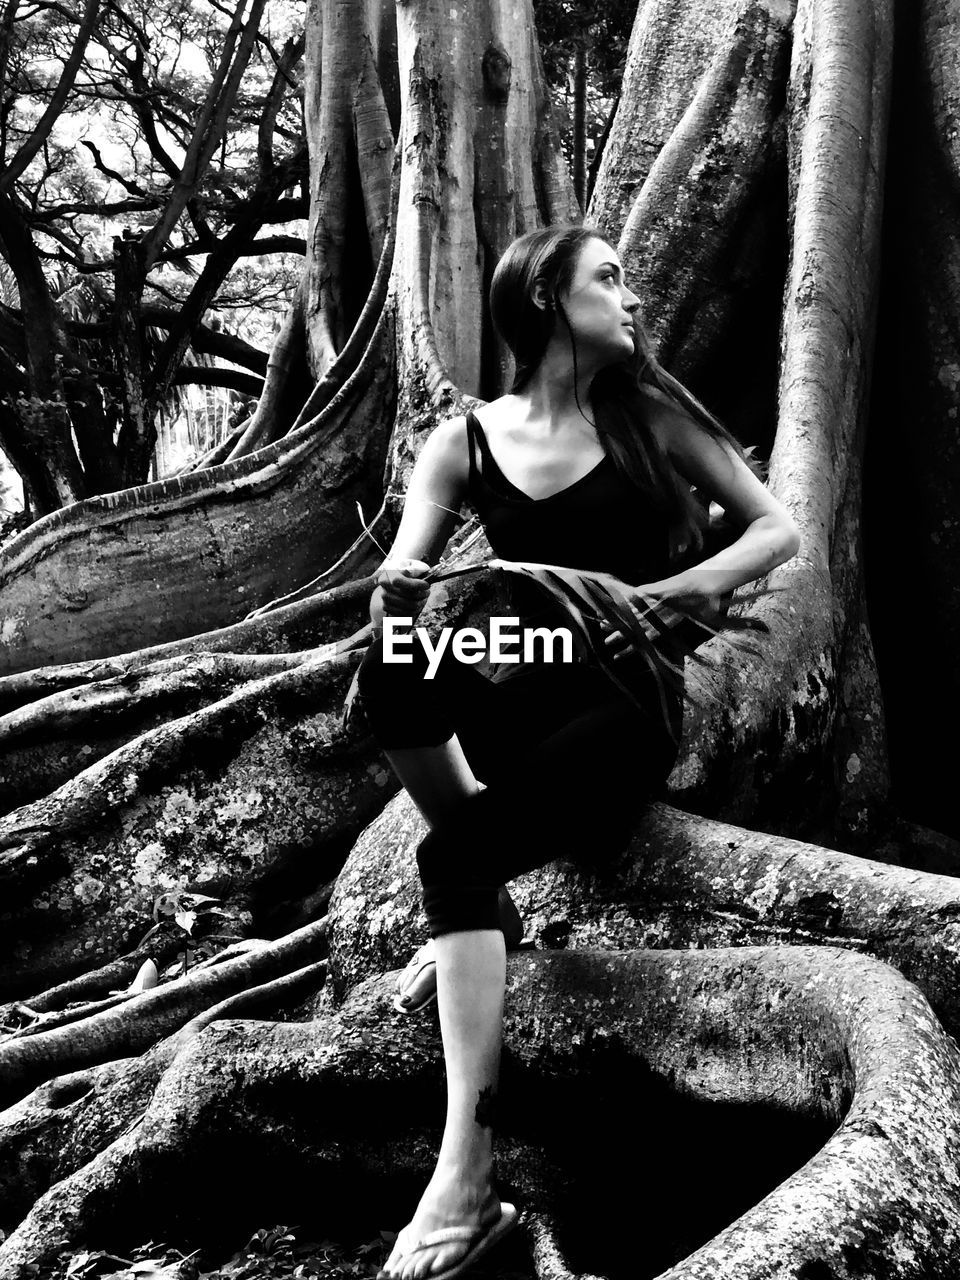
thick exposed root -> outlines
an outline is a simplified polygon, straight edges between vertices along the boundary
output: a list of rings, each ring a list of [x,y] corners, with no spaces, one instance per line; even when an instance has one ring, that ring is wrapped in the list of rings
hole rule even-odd
[[[206,1009],[139,1056],[113,1060],[95,1066],[57,1076],[0,1113],[0,1202],[4,1204],[5,1222],[26,1213],[30,1205],[54,1183],[76,1171],[117,1138],[142,1115],[162,1075],[179,1051],[205,1027],[220,1019],[241,1016],[276,1017],[280,1011],[313,996],[324,983],[326,961],[318,961],[231,995]]]
[[[929,874],[711,820],[658,804],[651,806],[624,852],[600,866],[577,866],[557,850],[558,860],[516,880],[511,889],[529,933],[545,946],[665,947],[816,943],[845,946],[894,964],[921,989],[950,1033],[960,1034],[960,938],[960,878]],[[424,821],[405,793],[400,793],[362,834],[339,876],[329,909],[331,978],[338,994],[370,974],[401,966],[426,936],[414,850],[426,831]]]
[[[340,724],[341,705],[350,671],[361,655],[347,655],[328,664],[318,660],[246,686],[222,701],[146,733],[75,777],[49,796],[5,818],[0,873],[5,883],[4,924],[5,933],[4,994],[21,998],[100,966],[128,950],[150,923],[158,893],[202,893],[218,899],[227,936],[249,933],[251,908],[274,911],[273,928],[286,927],[276,908],[285,897],[309,897],[337,873],[350,839],[379,809],[395,783],[374,755],[374,745],[348,739]]]
[[[227,935],[286,932],[312,917],[357,834],[399,785],[361,722],[342,725],[343,699],[369,633],[361,629],[327,659],[322,650],[308,652],[297,667],[250,681],[209,705],[148,729],[68,778],[57,789],[0,820],[0,877],[6,877],[3,995],[24,999],[108,963],[132,948],[150,925],[156,897],[162,892],[208,894],[228,913]],[[473,574],[439,583],[423,618],[427,626],[486,614],[498,588],[491,575]],[[107,983],[76,991],[70,998],[102,998],[126,982],[113,974]]]
[[[99,657],[179,638],[239,621],[250,609],[315,576],[319,546],[330,561],[349,543],[357,499],[369,505],[378,496],[395,383],[393,321],[385,310],[360,364],[318,420],[251,455],[211,468],[72,506],[37,522],[3,550],[0,578],[5,610],[4,674],[63,661],[67,656]]]
[[[777,1114],[803,1118],[823,1149],[798,1155],[759,1203],[738,1205],[726,1230],[689,1222],[682,1243],[649,1229],[647,1258],[677,1278],[727,1274],[758,1280],[787,1263],[794,1274],[820,1267],[840,1276],[883,1273],[895,1280],[950,1273],[960,1258],[960,1207],[956,1171],[960,1150],[960,1061],[922,996],[894,970],[873,960],[826,948],[745,949],[732,951],[550,953],[512,958],[508,972],[500,1188],[522,1194],[524,1209],[562,1222],[553,1254],[562,1261],[602,1247],[595,1220],[583,1236],[559,1186],[546,1193],[514,1150],[539,1145],[562,1166],[570,1135],[557,1132],[557,1107],[585,1070],[628,1127],[634,1110],[649,1129],[659,1106],[701,1105],[702,1118],[750,1106],[769,1128]],[[403,1019],[390,1013],[392,974],[359,988],[338,1014],[299,1024],[218,1023],[190,1042],[165,1073],[140,1123],[47,1193],[0,1249],[0,1277],[20,1280],[29,1264],[47,1259],[59,1241],[96,1246],[145,1235],[160,1224],[199,1245],[218,1229],[216,1204],[234,1216],[253,1209],[242,1189],[250,1160],[259,1160],[259,1205],[280,1169],[288,1169],[281,1194],[309,1179],[312,1216],[320,1228],[396,1167],[412,1133],[434,1125],[442,1098],[437,1095],[439,1045],[434,1020]],[[204,1199],[202,1215],[190,1210],[196,1170],[219,1157],[219,1196]],[[584,1197],[592,1172],[570,1169],[566,1197]]]
[[[325,947],[325,925],[318,921],[275,943],[265,945],[221,963],[197,969],[172,982],[124,998],[68,1024],[9,1037],[0,1044],[0,1101],[11,1101],[52,1076],[144,1051],[193,1017],[204,1014],[213,1004],[317,959]]]
[[[0,709],[4,714],[59,691],[111,679],[118,679],[158,662],[196,653],[287,653],[316,646],[321,642],[337,642],[352,621],[361,622],[373,587],[370,576],[356,576],[342,583],[330,584],[301,601],[275,609],[268,618],[255,611],[249,619],[221,629],[107,658],[42,667],[0,678]]]

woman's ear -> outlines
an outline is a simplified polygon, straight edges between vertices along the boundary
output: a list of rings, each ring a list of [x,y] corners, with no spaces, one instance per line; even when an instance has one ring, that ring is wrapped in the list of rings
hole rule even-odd
[[[537,280],[534,284],[533,289],[533,302],[542,310],[551,312],[554,308],[554,301],[552,296],[548,291],[546,286],[541,280]]]

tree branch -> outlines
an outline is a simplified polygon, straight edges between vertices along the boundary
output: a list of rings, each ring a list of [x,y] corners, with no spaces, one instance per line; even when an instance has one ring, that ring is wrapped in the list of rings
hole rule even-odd
[[[158,221],[144,239],[144,271],[149,271],[169,237],[206,167],[225,129],[227,116],[239,89],[240,81],[249,59],[266,0],[254,0],[247,22],[243,25],[241,16],[247,0],[239,0],[231,26],[225,38],[222,57],[199,117],[182,166],[166,208]]]
[[[273,236],[252,240],[246,249],[237,256],[245,257],[287,252],[295,253],[305,256],[307,251],[306,241],[302,238],[293,236]]]
[[[0,86],[7,86],[7,71],[9,60],[11,39],[19,0],[7,0],[0,25]],[[0,160],[5,152],[5,144],[0,149]]]
[[[48,206],[34,215],[33,223],[46,233],[47,229],[43,224],[72,215],[82,214],[93,215],[104,218],[130,212],[137,212],[155,209],[159,202],[155,199],[130,199],[110,203],[102,202],[72,203]]]
[[[99,0],[87,0],[83,16],[70,55],[52,98],[29,138],[0,175],[0,195],[9,192],[18,178],[22,175],[46,141],[54,123],[60,114],[81,65],[84,53],[99,12]]]
[[[238,257],[251,253],[250,242],[260,225],[262,212],[272,204],[278,194],[289,182],[289,167],[274,167],[260,183],[248,203],[245,217],[236,223],[210,255],[181,310],[179,318],[158,356],[148,383],[148,390],[152,403],[163,399],[170,384],[171,376],[181,359],[192,333]],[[290,167],[300,163],[298,155],[291,159]]]
[[[96,145],[87,139],[80,139],[80,144],[88,149],[93,156],[95,167],[106,176],[119,183],[134,196],[143,199],[150,199],[149,193],[136,183],[131,181],[118,172],[112,169],[103,162],[101,154]]]
[[[266,373],[268,355],[237,336],[220,331],[215,331],[206,326],[196,325],[192,331],[191,346],[195,351],[220,357],[242,366],[255,373]],[[152,327],[171,329],[179,319],[177,312],[145,305],[142,312],[144,322]]]
[[[257,148],[260,176],[264,176],[274,167],[273,138],[277,117],[282,102],[284,86],[289,84],[289,71],[303,53],[305,45],[305,37],[302,33],[299,37],[291,37],[286,43],[276,67],[275,74],[263,108],[258,128],[258,139]]]
[[[263,391],[263,379],[241,371],[216,367],[181,365],[173,375],[172,382],[176,385],[200,385],[225,387],[258,397]]]

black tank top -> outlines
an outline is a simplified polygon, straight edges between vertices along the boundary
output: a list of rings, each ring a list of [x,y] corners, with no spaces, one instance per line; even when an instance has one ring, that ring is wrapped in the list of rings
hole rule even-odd
[[[612,573],[632,586],[654,581],[670,573],[669,526],[665,516],[620,472],[608,454],[583,476],[560,490],[539,499],[531,498],[505,477],[493,457],[479,421],[470,410],[466,416],[469,446],[468,500],[475,509],[496,557],[509,560],[523,560]],[[570,626],[566,615],[537,584],[509,575],[507,587],[511,604],[522,626]]]

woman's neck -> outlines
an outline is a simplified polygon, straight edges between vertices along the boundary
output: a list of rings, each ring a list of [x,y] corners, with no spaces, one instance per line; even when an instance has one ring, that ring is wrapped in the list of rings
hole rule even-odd
[[[592,425],[593,419],[590,389],[596,369],[579,369],[575,380],[569,356],[553,356],[548,353],[520,391],[516,393],[518,399],[525,403],[527,420],[531,423],[541,424],[549,430],[561,428],[573,419],[583,422],[583,414]]]

